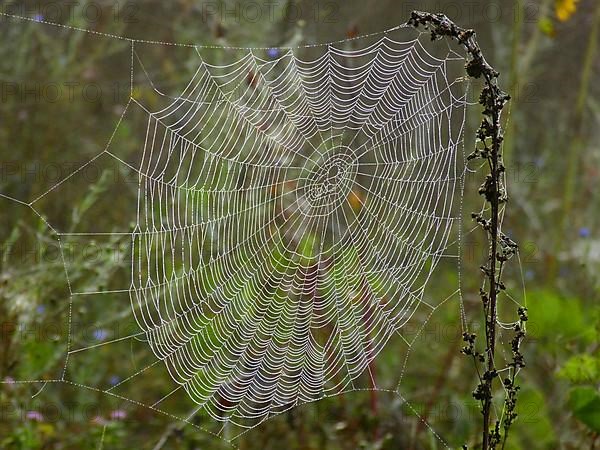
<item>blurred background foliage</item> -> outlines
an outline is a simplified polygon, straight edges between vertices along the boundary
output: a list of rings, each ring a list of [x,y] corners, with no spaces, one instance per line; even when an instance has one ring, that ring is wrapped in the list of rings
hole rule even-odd
[[[500,80],[513,97],[506,119],[505,159],[511,200],[503,227],[521,246],[521,264],[505,277],[517,289],[521,272],[526,281],[530,323],[524,350],[527,366],[519,376],[521,387],[517,418],[507,447],[513,449],[579,449],[600,447],[600,309],[598,305],[600,282],[600,189],[600,55],[600,4],[597,0],[477,1],[472,2],[375,0],[355,1],[294,0],[273,2],[172,0],[167,1],[120,2],[97,0],[92,3],[62,2],[2,2],[2,11],[34,18],[33,23],[0,17],[0,95],[0,192],[13,199],[0,197],[0,378],[7,380],[53,380],[62,376],[68,317],[85,317],[86,332],[71,338],[83,342],[102,342],[116,336],[114,325],[130,326],[128,298],[118,294],[101,301],[74,302],[70,312],[65,266],[69,268],[69,283],[88,291],[101,291],[126,279],[129,240],[115,236],[96,242],[93,258],[79,251],[75,240],[58,243],[52,229],[73,231],[92,224],[103,230],[126,228],[136,187],[125,165],[102,163],[94,173],[70,178],[66,187],[46,194],[47,189],[102,151],[123,111],[129,95],[129,43],[34,23],[40,19],[139,39],[237,46],[263,46],[326,42],[386,29],[406,21],[412,8],[444,12],[462,26],[475,28],[488,59],[502,73]],[[443,308],[427,326],[419,345],[414,348],[402,387],[411,403],[397,396],[362,391],[306,405],[266,422],[235,441],[241,449],[434,449],[443,447],[418,415],[422,416],[452,447],[477,444],[480,416],[471,394],[477,377],[468,360],[460,355],[459,325],[455,304]],[[155,448],[217,449],[229,447],[211,435],[114,396],[68,384],[46,385],[42,382],[0,385],[0,447],[8,449]],[[189,80],[197,62],[189,52],[160,45],[149,51],[155,83],[174,93]],[[114,355],[100,351],[83,355],[68,376],[91,386],[117,386],[123,379]],[[468,236],[462,279],[467,315],[476,324],[479,311],[477,292],[485,250],[477,235]],[[126,116],[112,141],[121,156],[139,151],[139,130],[146,126],[142,116]],[[373,368],[380,380],[398,378],[392,363],[403,357],[387,346]],[[132,385],[126,393],[129,398],[172,382],[163,372]],[[141,367],[147,347],[131,345],[117,354]],[[466,209],[480,201],[475,193],[481,181],[476,173],[467,180]],[[437,274],[437,285],[458,285],[455,266]],[[152,101],[152,86],[138,77],[134,96]],[[478,107],[472,107],[466,139],[468,145],[479,120]],[[39,93],[53,81],[63,89],[59,100],[49,101],[52,92]],[[35,200],[40,216],[13,198],[25,203]],[[193,424],[210,428],[209,419],[195,417]],[[65,95],[67,81],[73,83],[73,96]],[[99,86],[85,95],[82,86]],[[22,93],[29,87],[38,94]]]

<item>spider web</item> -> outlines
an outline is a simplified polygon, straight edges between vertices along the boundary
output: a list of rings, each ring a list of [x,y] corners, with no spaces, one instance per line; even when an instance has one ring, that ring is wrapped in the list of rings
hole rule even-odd
[[[463,122],[465,97],[455,97],[446,73],[447,59],[438,59],[426,52],[419,39],[401,43],[386,36],[359,50],[343,50],[329,45],[315,60],[301,60],[290,50],[274,60],[262,59],[251,51],[228,65],[211,65],[198,50],[200,65],[186,89],[166,108],[148,112],[149,117],[140,173],[137,220],[133,240],[131,299],[136,318],[156,356],[166,364],[173,379],[214,418],[250,424],[299,404],[349,389],[393,334],[407,322],[419,305],[435,308],[423,299],[424,288],[446,247],[456,215],[452,204],[459,191],[462,169],[456,165],[461,136],[452,134],[452,119]]]
[[[271,49],[174,45],[192,50],[198,64],[188,84],[177,94],[162,93],[154,84],[142,56],[144,48],[172,43],[127,40],[131,45],[131,95],[111,138],[101,153],[26,205],[39,215],[36,204],[92,164],[113,164],[136,174],[137,203],[129,230],[83,230],[62,233],[51,226],[60,244],[70,293],[68,350],[61,375],[54,380],[28,380],[34,383],[63,383],[104,393],[190,423],[196,414],[207,414],[219,423],[236,425],[246,430],[295,406],[360,389],[366,377],[370,389],[379,389],[370,365],[392,340],[407,347],[397,385],[386,390],[398,394],[411,349],[432,313],[451,298],[461,300],[458,288],[446,298],[426,298],[426,288],[441,261],[459,262],[463,187],[466,170],[462,150],[467,99],[463,57],[442,44],[428,42],[429,35],[401,26],[381,33],[324,45]],[[127,241],[129,285],[77,291],[69,277],[71,268],[63,250],[68,242],[107,238]],[[111,387],[92,386],[79,377],[77,357],[123,344],[148,346],[155,357],[139,363]],[[79,298],[108,309],[109,296],[119,307],[103,324],[135,319],[136,329],[115,333],[89,346],[76,329]],[[119,389],[160,368],[166,369],[174,385],[160,396],[136,401]],[[138,131],[139,150],[133,160],[121,155],[117,131],[132,111],[145,117],[146,129]],[[135,84],[142,75],[153,86],[157,99],[147,103],[135,96]],[[187,417],[170,412],[182,393],[196,405]],[[402,331],[417,317],[421,321],[412,337]],[[123,308],[127,296],[131,308]]]

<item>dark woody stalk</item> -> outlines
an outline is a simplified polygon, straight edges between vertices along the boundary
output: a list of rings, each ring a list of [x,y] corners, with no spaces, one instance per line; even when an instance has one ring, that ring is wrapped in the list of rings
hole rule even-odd
[[[509,376],[502,381],[505,392],[503,424],[497,417],[494,427],[490,427],[493,397],[495,391],[494,380],[499,376],[495,361],[497,322],[497,303],[499,294],[506,288],[501,278],[505,262],[518,251],[517,245],[499,230],[500,206],[508,200],[503,183],[504,165],[502,161],[501,149],[503,140],[503,132],[500,119],[502,110],[511,97],[499,88],[497,81],[499,73],[487,63],[477,42],[473,30],[459,27],[444,15],[413,11],[408,24],[418,27],[422,26],[431,31],[432,41],[445,37],[458,42],[467,51],[469,59],[465,67],[467,74],[473,78],[483,78],[485,83],[478,102],[483,106],[483,119],[477,133],[477,143],[474,151],[466,160],[481,159],[488,163],[489,171],[479,191],[489,205],[489,214],[473,213],[472,217],[486,233],[489,245],[489,252],[486,265],[480,266],[485,278],[484,287],[480,291],[485,319],[485,349],[482,353],[475,349],[476,334],[464,333],[463,338],[466,344],[461,352],[472,357],[477,369],[479,384],[473,393],[474,398],[480,401],[483,418],[482,450],[495,449],[500,442],[505,445],[509,429],[516,417],[515,411],[519,386],[515,386],[515,377],[517,370],[524,366],[523,357],[520,352],[520,345],[525,335],[524,323],[527,319],[525,308],[518,308],[519,321],[514,327],[515,334],[511,342],[512,350],[512,360],[507,366]],[[505,430],[501,432],[501,424]]]

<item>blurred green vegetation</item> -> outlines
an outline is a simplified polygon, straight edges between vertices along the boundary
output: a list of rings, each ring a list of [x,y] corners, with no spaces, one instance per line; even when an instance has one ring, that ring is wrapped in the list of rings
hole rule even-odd
[[[196,416],[187,427],[171,417],[125,400],[165,391],[173,383],[163,367],[119,394],[110,395],[76,385],[111,387],[152,363],[147,345],[140,339],[118,348],[73,354],[67,383],[52,383],[62,375],[68,338],[75,349],[110,339],[134,328],[128,296],[117,292],[105,299],[77,297],[70,308],[68,283],[90,293],[123,285],[128,270],[130,237],[114,235],[94,242],[93,256],[74,250],[82,243],[68,236],[58,242],[53,230],[120,230],[129,227],[137,191],[136,178],[126,165],[99,161],[99,172],[71,177],[65,190],[45,191],[104,149],[129,97],[130,48],[128,42],[2,17],[0,53],[1,100],[0,105],[0,194],[0,220],[0,378],[6,380],[35,380],[39,382],[0,385],[0,448],[13,449],[103,449],[160,448],[216,449],[230,446],[196,427],[218,432],[212,419]],[[485,51],[513,98],[506,120],[507,181],[511,199],[505,218],[505,229],[521,246],[521,268],[514,266],[506,275],[510,290],[519,291],[521,271],[526,281],[530,323],[524,350],[527,366],[517,377],[522,387],[518,405],[519,416],[511,431],[507,449],[593,449],[600,434],[600,309],[598,305],[600,282],[600,189],[600,85],[599,33],[600,3],[594,0],[552,0],[501,2],[451,2],[357,1],[343,2],[293,1],[273,3],[273,12],[254,19],[243,12],[222,13],[246,2],[143,1],[118,4],[108,0],[95,2],[104,12],[99,20],[86,19],[83,4],[61,9],[60,18],[39,17],[73,26],[144,39],[236,46],[261,46],[324,42],[385,29],[405,21],[412,8],[442,10],[461,25],[475,28]],[[242,449],[437,449],[443,447],[419,415],[452,447],[477,444],[481,416],[471,395],[477,377],[469,361],[460,354],[460,327],[457,304],[449,302],[427,323],[411,353],[401,386],[402,397],[382,392],[356,392],[305,405],[267,421],[235,442]],[[191,52],[160,46],[144,50],[155,65],[152,72],[156,85],[175,93],[190,79],[197,63]],[[479,312],[477,292],[484,246],[476,235],[469,235],[474,254],[462,262],[462,284],[467,316],[476,326]],[[111,144],[124,160],[139,150],[145,124],[142,114],[126,116]],[[372,369],[382,384],[395,383],[404,355],[392,341],[382,352]],[[458,285],[456,267],[442,267],[430,295],[439,295]],[[1,10],[33,17],[40,4],[33,2],[3,2]],[[480,181],[475,173],[466,186],[465,212],[478,203],[476,191]],[[141,73],[136,73],[136,97],[152,100],[152,88]],[[39,95],[39,87],[55,83],[63,94],[56,102]],[[194,406],[177,397],[169,406],[178,416],[187,416]],[[82,86],[99,86],[99,95],[86,102]],[[479,120],[476,106],[470,115],[467,143]],[[66,332],[71,317],[82,321],[72,337]],[[301,251],[309,259],[313,242],[306,235]],[[41,216],[14,199],[27,203],[44,194],[35,205]],[[37,94],[21,94],[26,86],[38,86]],[[65,94],[68,82],[75,82],[72,98]],[[417,311],[415,320],[422,324],[427,312]],[[515,309],[508,304],[501,313]]]

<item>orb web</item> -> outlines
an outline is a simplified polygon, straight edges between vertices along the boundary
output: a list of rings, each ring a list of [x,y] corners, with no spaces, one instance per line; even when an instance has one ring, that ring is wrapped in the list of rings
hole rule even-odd
[[[216,419],[248,427],[289,408],[351,389],[393,335],[399,332],[419,307],[435,309],[436,305],[424,298],[424,289],[448,247],[451,234],[459,219],[458,206],[464,169],[461,148],[466,100],[463,80],[454,76],[453,63],[462,70],[463,58],[450,51],[434,56],[420,35],[404,42],[385,35],[371,43],[357,42],[310,47],[302,54],[296,48],[267,52],[249,49],[218,62],[210,50],[198,47],[198,67],[185,89],[162,109],[149,110],[139,173],[137,220],[132,236],[132,282],[129,290],[133,313],[155,355],[165,364],[173,380],[201,409]]]

